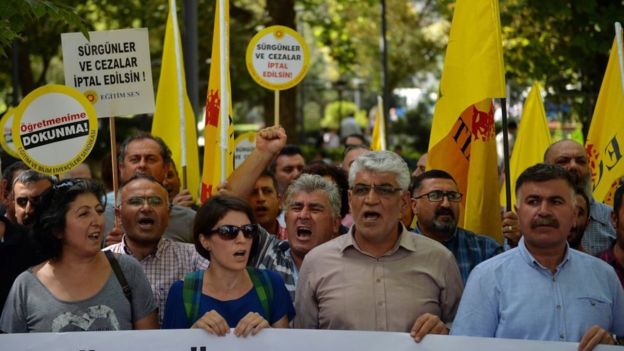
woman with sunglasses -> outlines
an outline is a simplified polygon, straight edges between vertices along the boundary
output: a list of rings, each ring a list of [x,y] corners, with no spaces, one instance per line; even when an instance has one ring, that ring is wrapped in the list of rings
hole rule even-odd
[[[256,335],[261,329],[268,327],[286,328],[295,313],[292,302],[281,277],[275,272],[247,268],[250,259],[257,249],[258,226],[251,208],[245,201],[234,197],[221,195],[210,198],[196,213],[193,231],[194,242],[198,252],[210,261],[209,269],[188,274],[183,281],[178,281],[172,285],[167,300],[162,328],[168,329],[181,328],[202,328],[215,335],[224,336],[232,327],[236,336]]]
[[[158,328],[155,303],[149,283],[139,263],[129,255],[110,257],[100,250],[103,236],[104,206],[101,201],[104,195],[103,188],[99,184],[87,179],[68,179],[58,183],[42,196],[37,209],[37,216],[33,228],[33,233],[46,259],[43,263],[30,268],[19,276],[12,287],[0,319],[0,330],[11,333],[38,332],[95,331],[108,330],[149,329]],[[129,290],[121,289],[125,285]]]

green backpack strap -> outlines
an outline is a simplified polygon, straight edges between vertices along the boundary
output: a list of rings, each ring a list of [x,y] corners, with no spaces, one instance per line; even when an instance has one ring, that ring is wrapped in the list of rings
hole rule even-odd
[[[204,271],[202,270],[187,273],[184,279],[184,282],[182,294],[185,311],[188,320],[191,325],[198,319],[198,314],[202,289],[203,275]]]
[[[246,267],[260,301],[262,307],[267,317],[267,320],[270,324],[271,314],[271,302],[273,299],[274,294],[273,289],[270,278],[266,270],[259,270],[252,267]]]

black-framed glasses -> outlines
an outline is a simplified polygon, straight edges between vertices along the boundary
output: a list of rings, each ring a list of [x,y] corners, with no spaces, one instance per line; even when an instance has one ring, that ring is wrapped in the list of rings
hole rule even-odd
[[[377,185],[359,184],[355,184],[351,189],[352,194],[359,197],[367,196],[373,189],[374,193],[381,197],[389,197],[402,190],[402,189],[398,187],[394,187],[388,184]]]
[[[41,195],[37,196],[31,197],[18,197],[15,199],[15,203],[21,208],[25,208],[28,204],[29,203],[33,206],[37,206],[41,201]]]
[[[427,197],[428,201],[433,202],[442,202],[445,196],[450,202],[458,202],[462,199],[462,194],[458,192],[454,191],[450,191],[434,190],[434,191],[414,197],[414,199],[419,199],[423,197]]]
[[[257,224],[246,224],[241,226],[229,225],[223,225],[214,229],[209,232],[212,234],[214,233],[218,234],[221,239],[226,240],[233,240],[237,237],[239,232],[243,233],[244,237],[248,239],[256,237],[259,229]]]
[[[165,204],[165,200],[158,196],[136,196],[130,197],[127,201],[126,199],[126,204],[130,206],[141,207],[146,203],[151,207],[154,208],[162,206]]]

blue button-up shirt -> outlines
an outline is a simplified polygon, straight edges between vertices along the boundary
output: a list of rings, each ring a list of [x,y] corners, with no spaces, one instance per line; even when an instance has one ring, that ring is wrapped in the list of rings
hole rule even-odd
[[[611,247],[616,238],[615,228],[613,226],[610,217],[612,209],[609,205],[595,201],[592,197],[590,204],[589,222],[584,232],[581,244],[586,252],[591,255],[595,255]]]
[[[452,252],[457,262],[464,285],[466,284],[469,275],[473,268],[482,262],[502,252],[504,248],[494,240],[485,236],[476,234],[470,231],[457,227],[455,232],[450,239],[441,242],[446,248]],[[417,226],[416,233],[420,233]]]
[[[624,335],[624,292],[613,269],[601,260],[586,254],[567,248],[565,256],[554,273],[537,262],[529,252],[521,238],[517,248],[505,252],[479,265],[473,270],[463,294],[457,315],[452,326],[451,334],[456,335],[578,342],[591,326],[598,325],[607,330],[620,336]]]

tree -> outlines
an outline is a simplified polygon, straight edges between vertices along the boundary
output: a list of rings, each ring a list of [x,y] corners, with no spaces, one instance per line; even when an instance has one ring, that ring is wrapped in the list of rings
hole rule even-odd
[[[305,20],[313,26],[318,45],[326,48],[338,67],[340,78],[347,81],[356,77],[364,79],[374,95],[380,94],[382,88],[379,40],[381,23],[380,13],[381,9],[379,0],[353,0],[347,1],[306,0],[302,1],[307,10]],[[389,72],[389,90],[403,86],[413,86],[413,79],[418,73],[427,72],[435,74],[439,72],[439,57],[445,42],[432,30],[442,19],[439,14],[439,9],[436,1],[428,0],[422,1],[388,0],[387,5]]]
[[[545,87],[549,94],[549,100],[557,104],[565,102],[572,104],[573,112],[583,123],[585,135],[588,130],[595,102],[605,70],[609,52],[614,36],[613,22],[624,18],[624,2],[608,0],[585,1],[563,0],[551,1],[529,0],[509,0],[501,2],[501,17],[504,45],[504,55],[507,72],[507,79],[529,87],[533,79],[545,82]]]

